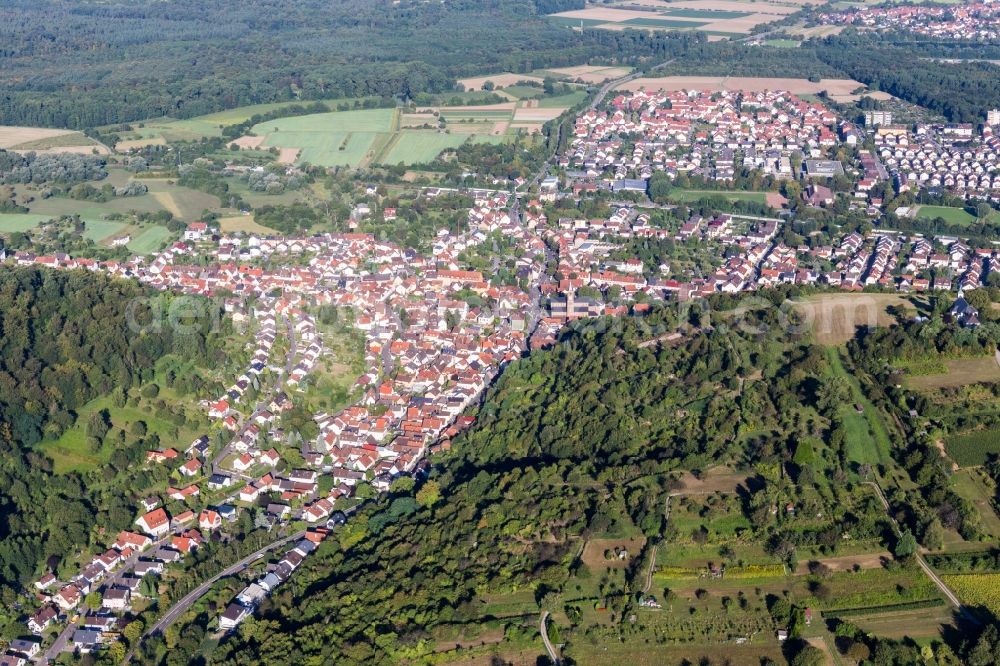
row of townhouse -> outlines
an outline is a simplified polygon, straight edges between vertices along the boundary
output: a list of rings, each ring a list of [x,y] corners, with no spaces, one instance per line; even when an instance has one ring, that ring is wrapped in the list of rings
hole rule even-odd
[[[655,170],[674,176],[680,173],[696,174],[709,179],[730,180],[734,177],[738,155],[745,166],[782,178],[793,177],[789,155],[798,151],[815,158],[839,142],[835,129],[836,117],[830,110],[782,91],[683,91],[639,92],[619,95],[611,101],[611,111],[588,110],[576,119],[574,137],[567,151],[560,159],[561,167],[578,169],[585,178],[610,175],[619,180],[632,176],[647,180]]]
[[[280,560],[269,567],[265,574],[239,592],[220,615],[219,628],[225,631],[231,631],[244,621],[265,598],[286,581],[308,556],[313,553],[326,535],[326,530],[314,529],[306,532],[304,537],[283,554]]]
[[[984,128],[983,133],[977,140],[961,145],[948,145],[944,126],[920,126],[915,133],[906,128],[899,132],[876,134],[875,139],[878,154],[900,191],[927,189],[944,189],[965,197],[1000,199],[1000,137],[994,137],[990,127]]]

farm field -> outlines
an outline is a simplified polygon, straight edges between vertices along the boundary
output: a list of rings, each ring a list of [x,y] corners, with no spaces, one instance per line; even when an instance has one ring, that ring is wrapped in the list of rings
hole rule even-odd
[[[594,27],[612,30],[635,28],[658,30],[702,30],[711,34],[726,36],[747,35],[755,26],[779,20],[796,11],[796,7],[766,2],[756,3],[746,3],[722,0],[692,0],[685,2],[667,3],[647,0],[643,2],[620,2],[613,6],[591,6],[584,9],[561,12],[551,15],[552,20],[571,27]]]
[[[795,309],[811,329],[817,343],[823,345],[841,345],[853,338],[858,327],[887,326],[895,323],[895,318],[887,312],[890,306],[911,309],[915,307],[904,296],[893,294],[878,294],[833,292],[814,295],[794,302]]]
[[[487,81],[494,83],[495,89],[502,89],[514,86],[520,81],[533,81],[541,83],[544,79],[532,74],[519,74],[504,72],[485,76],[471,77],[458,80],[458,84],[462,85],[466,91],[478,90],[482,90]]]
[[[418,164],[433,161],[441,151],[459,146],[469,141],[490,143],[506,141],[516,130],[539,131],[544,123],[557,117],[587,94],[582,90],[577,93],[540,100],[513,101],[499,104],[439,107],[421,107],[405,113],[395,109],[378,109],[315,114],[271,121],[257,125],[251,131],[258,136],[239,139],[248,147],[276,147],[301,151],[296,157],[289,155],[288,160],[320,166],[365,166],[371,164]],[[442,120],[444,132],[438,129]]]
[[[865,631],[897,639],[909,638],[918,639],[939,639],[942,635],[953,623],[953,611],[948,605],[942,604],[928,608],[881,613],[850,618],[851,622]]]
[[[171,232],[164,226],[154,225],[149,225],[132,234],[132,238],[126,246],[128,249],[138,254],[148,254],[160,249],[172,236]]]
[[[994,493],[992,481],[985,477],[983,471],[976,469],[960,469],[952,474],[953,487],[959,495],[973,504],[979,512],[983,529],[994,539],[1000,539],[1000,518],[992,505],[991,500]]]
[[[628,67],[610,67],[584,65],[575,67],[555,68],[543,70],[546,74],[551,74],[563,80],[574,81],[597,84],[624,76],[633,71]]]
[[[993,356],[968,359],[948,359],[943,362],[947,369],[947,373],[909,376],[905,377],[905,385],[910,388],[921,390],[927,390],[948,387],[954,387],[983,382],[993,382],[1000,381],[1000,366]]]
[[[576,663],[600,666],[620,666],[624,663],[633,666],[679,666],[683,664],[725,664],[758,664],[768,660],[777,664],[783,659],[780,645],[776,641],[770,641],[764,638],[757,638],[753,644],[739,646],[735,645],[654,645],[632,646],[615,644],[611,645],[592,645],[582,642],[575,644],[566,654],[574,658]]]
[[[120,231],[129,226],[123,222],[104,220],[96,218],[84,218],[85,229],[82,237],[92,240],[96,243],[100,243],[118,235]],[[14,232],[24,232],[34,228],[40,224],[53,218],[53,216],[45,215],[21,214],[0,214],[0,234],[8,234]]]
[[[117,150],[123,150],[144,145],[160,145],[174,141],[187,141],[198,140],[204,137],[221,137],[221,127],[244,122],[254,115],[270,112],[294,104],[302,104],[298,101],[284,102],[244,106],[183,120],[168,118],[151,119],[141,123],[132,123],[132,130],[122,135],[123,141],[118,143]],[[331,101],[331,104],[354,103],[353,99]],[[113,130],[116,126],[108,126],[103,129]]]
[[[121,231],[129,225],[122,222],[116,221],[96,219],[84,219],[85,228],[83,234],[84,237],[100,244],[104,242],[109,242],[111,238],[119,236]]]
[[[395,164],[399,163],[410,164],[431,162],[445,149],[458,147],[470,139],[470,135],[460,134],[443,134],[431,131],[423,132],[409,132],[401,133],[381,158],[381,162],[387,164]]]
[[[83,201],[63,197],[37,198],[28,205],[29,214],[47,219],[64,215],[77,215],[86,220],[98,220],[109,214],[128,214],[133,211],[143,213],[171,212],[175,217],[187,222],[198,220],[205,209],[218,210],[221,204],[217,197],[195,190],[171,184],[166,179],[141,179],[149,189],[149,193],[132,197],[116,197],[106,202]],[[97,183],[97,187],[106,182],[118,186],[129,180],[118,171],[111,169],[108,179]],[[18,191],[22,191],[24,186],[18,186]]]
[[[962,467],[973,467],[985,464],[990,455],[1000,454],[1000,431],[989,429],[984,429],[948,436],[945,440],[945,450],[955,463]]]
[[[99,154],[110,154],[108,148],[80,132],[71,132],[32,140],[10,146],[9,150],[42,152],[49,153],[68,153],[91,154],[95,152]]]
[[[852,79],[822,79],[818,82],[811,82],[805,79],[761,77],[692,76],[669,76],[671,77],[638,78],[620,85],[618,89],[630,91],[647,90],[744,90],[749,91],[786,90],[795,94],[814,94],[825,91],[832,95],[847,95],[864,85]]]
[[[983,606],[996,615],[1000,616],[1000,573],[975,573],[973,574],[949,574],[941,576],[942,580],[946,583],[963,602],[971,606]]]
[[[7,149],[28,143],[46,140],[52,140],[56,138],[80,133],[75,131],[58,129],[12,126],[0,126],[0,149]]]

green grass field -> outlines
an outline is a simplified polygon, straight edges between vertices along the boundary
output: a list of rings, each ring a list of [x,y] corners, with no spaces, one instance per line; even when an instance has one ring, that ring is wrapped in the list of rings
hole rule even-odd
[[[766,46],[781,48],[795,48],[799,46],[800,42],[788,39],[775,39],[762,42]]]
[[[849,374],[844,366],[838,348],[828,347],[825,351],[833,375],[845,378],[851,385],[854,401],[861,405],[865,412],[859,413],[852,404],[840,406],[840,414],[845,430],[847,460],[860,464],[887,464],[890,459],[891,440],[884,424],[879,416],[875,406],[866,399],[860,389],[857,378]]]
[[[670,198],[680,202],[686,202],[695,201],[707,197],[722,197],[731,201],[748,201],[762,204],[766,202],[766,193],[760,192],[727,191],[695,190],[673,189],[670,193]]]
[[[570,108],[587,98],[587,92],[581,89],[566,95],[544,98],[538,101],[538,108],[559,108],[566,107]]]
[[[463,134],[443,134],[435,132],[414,132],[402,132],[387,154],[380,160],[385,164],[396,164],[400,162],[407,164],[425,163],[433,161],[443,150],[459,146],[469,139],[469,135]]]
[[[15,232],[24,232],[33,228],[42,222],[49,220],[53,216],[41,214],[0,213],[0,233],[7,234]]]
[[[384,140],[384,136],[392,132],[397,122],[397,112],[392,109],[373,109],[367,110],[337,112],[279,119],[254,126],[252,131],[259,135],[267,135],[264,145],[270,147],[295,148],[301,149],[299,161],[321,166],[356,166],[374,157],[376,144]]]
[[[97,243],[118,235],[121,230],[129,225],[121,222],[96,219],[84,219],[85,228],[83,234],[84,237]]]
[[[279,119],[255,125],[251,130],[256,134],[261,135],[276,132],[387,132],[392,131],[395,113],[394,109],[372,109],[364,110],[325,113]]]
[[[18,214],[0,214],[0,233],[22,232],[27,231],[52,218],[48,215]],[[85,227],[83,237],[98,243],[117,234],[129,225],[121,222],[104,220],[96,218],[84,218]]]
[[[979,470],[963,469],[952,474],[953,486],[957,494],[973,504],[980,515],[982,528],[994,539],[1000,538],[1000,519],[993,507],[991,502],[993,495],[992,481],[983,478],[983,472]]]
[[[974,224],[977,220],[976,216],[961,208],[940,206],[924,205],[920,205],[916,214],[917,219],[934,219],[939,217],[945,220],[949,224],[953,225],[968,226]],[[987,218],[991,223],[1000,223],[1000,212],[994,210]]]
[[[172,436],[177,426],[133,405],[117,409],[112,403],[109,395],[95,399],[82,406],[78,411],[77,422],[57,439],[43,441],[37,446],[47,455],[52,458],[54,471],[60,473],[89,471],[109,461],[115,445],[107,440],[99,451],[91,451],[86,440],[86,425],[90,414],[102,409],[108,409],[114,427],[126,427],[139,420],[146,422],[148,433],[155,433],[159,436],[163,447],[186,445],[198,434],[192,430],[182,429],[177,433],[177,437]]]
[[[151,225],[139,231],[132,237],[131,241],[127,244],[127,248],[133,252],[140,254],[147,254],[160,249],[172,235],[170,231],[164,226]]]

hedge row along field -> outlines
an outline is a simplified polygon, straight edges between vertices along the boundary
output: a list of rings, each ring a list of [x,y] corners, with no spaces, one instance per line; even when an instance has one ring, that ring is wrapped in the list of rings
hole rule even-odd
[[[744,579],[780,577],[787,575],[787,568],[782,564],[770,564],[766,565],[754,565],[727,567],[721,577],[727,579]],[[709,577],[706,568],[693,568],[669,566],[662,567],[655,572],[654,577],[669,579],[695,579]]]
[[[930,599],[887,605],[826,611],[821,612],[822,617],[826,619],[856,617],[883,614],[881,613],[899,612],[924,609],[944,605],[945,601],[939,597]]]
[[[996,615],[1000,615],[1000,573],[985,573],[983,574],[952,574],[941,576],[944,581],[959,597],[964,603],[974,606],[984,606]]]

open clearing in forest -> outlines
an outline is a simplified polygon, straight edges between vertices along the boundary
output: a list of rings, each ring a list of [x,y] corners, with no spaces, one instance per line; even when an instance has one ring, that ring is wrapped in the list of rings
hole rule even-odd
[[[607,568],[625,568],[631,564],[633,559],[640,553],[647,540],[643,537],[634,539],[592,539],[587,542],[581,556],[582,561],[592,570],[596,572]],[[624,559],[619,559],[613,555],[616,548],[627,550],[628,556]],[[610,557],[605,557],[606,551]]]
[[[879,294],[855,292],[835,292],[815,295],[793,302],[794,307],[803,320],[803,325],[810,327],[817,343],[823,345],[842,345],[854,337],[858,328],[867,327],[889,326],[895,322],[895,318],[887,311],[892,306],[910,309],[915,308],[904,296],[895,294]]]
[[[625,67],[608,67],[600,66],[582,65],[578,66],[561,68],[553,68],[545,70],[557,76],[561,79],[597,84],[610,80],[616,79],[626,75],[631,72],[631,68]]]
[[[630,91],[647,90],[662,90],[666,91],[687,90],[741,90],[753,92],[783,90],[796,94],[816,94],[825,90],[832,95],[846,95],[865,85],[852,79],[822,79],[818,82],[811,82],[806,79],[767,77],[684,76],[671,76],[652,78],[638,78],[620,85],[618,89]]]
[[[517,74],[507,72],[484,76],[472,77],[457,80],[458,84],[462,85],[465,91],[482,90],[487,81],[492,82],[495,89],[500,89],[514,86],[521,81],[530,81],[542,83],[543,79],[537,76],[529,74]]]
[[[676,495],[688,495],[722,493],[732,493],[746,481],[748,475],[736,472],[727,467],[715,467],[700,475],[700,478],[687,471],[680,477],[681,489],[671,494]]]

